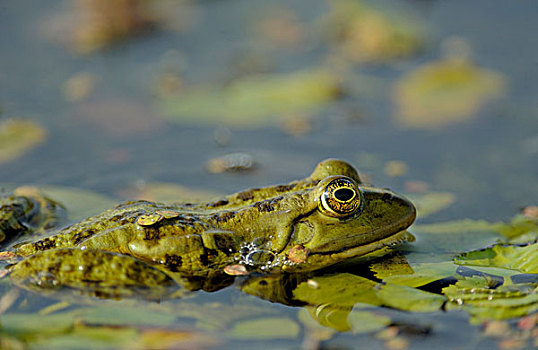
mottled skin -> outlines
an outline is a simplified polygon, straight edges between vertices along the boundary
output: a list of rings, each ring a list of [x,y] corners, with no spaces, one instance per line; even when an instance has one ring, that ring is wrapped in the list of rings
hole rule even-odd
[[[14,240],[20,236],[34,232],[44,231],[53,227],[64,217],[64,211],[62,206],[49,198],[45,197],[39,190],[33,187],[19,187],[14,191],[12,195],[0,196],[0,242],[9,241]]]
[[[215,202],[192,204],[162,204],[142,201],[126,203],[66,228],[53,236],[18,246],[12,251],[23,260],[12,267],[12,279],[20,284],[68,286],[83,289],[89,285],[106,290],[103,285],[111,283],[147,287],[172,279],[178,281],[180,275],[206,279],[219,274],[231,265],[244,264],[249,270],[294,272],[315,270],[352,257],[364,255],[400,243],[409,237],[405,230],[415,219],[415,208],[409,201],[393,192],[363,184],[354,168],[346,162],[329,158],[320,163],[309,177],[283,185],[248,190],[231,195]],[[141,270],[153,277],[139,278]],[[138,274],[131,273],[134,265]],[[204,289],[212,289],[206,282]],[[327,206],[335,205],[335,211]]]

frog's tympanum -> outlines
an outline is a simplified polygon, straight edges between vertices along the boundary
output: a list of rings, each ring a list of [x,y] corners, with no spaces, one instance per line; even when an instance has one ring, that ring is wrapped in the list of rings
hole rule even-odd
[[[131,291],[160,289],[180,285],[187,289],[215,290],[232,282],[235,274],[313,271],[350,258],[385,250],[412,237],[405,231],[415,219],[415,208],[408,200],[390,190],[373,187],[362,182],[356,170],[344,161],[329,159],[320,163],[309,177],[286,184],[246,190],[209,203],[187,203],[163,204],[144,201],[128,202],[61,230],[57,234],[29,243],[17,244],[11,251],[18,260],[10,269],[12,281],[26,288],[41,289],[66,287],[108,296],[125,295],[123,288]]]

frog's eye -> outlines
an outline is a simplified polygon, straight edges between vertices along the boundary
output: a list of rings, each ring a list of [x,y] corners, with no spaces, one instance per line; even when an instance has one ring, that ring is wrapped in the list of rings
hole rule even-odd
[[[320,198],[318,206],[322,213],[329,216],[340,218],[349,216],[359,211],[363,201],[361,192],[354,181],[350,178],[338,176],[329,181],[324,188]]]

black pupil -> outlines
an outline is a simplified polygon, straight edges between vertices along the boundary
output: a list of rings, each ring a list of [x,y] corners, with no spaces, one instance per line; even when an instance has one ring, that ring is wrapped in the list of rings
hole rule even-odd
[[[343,189],[338,189],[334,194],[335,198],[341,201],[347,201],[351,199],[354,195],[354,191],[350,189],[346,188],[341,188]]]

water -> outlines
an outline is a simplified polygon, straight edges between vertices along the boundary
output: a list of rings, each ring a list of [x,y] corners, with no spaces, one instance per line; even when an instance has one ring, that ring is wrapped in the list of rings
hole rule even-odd
[[[387,9],[405,8],[423,21],[428,36],[423,49],[399,59],[363,64],[344,60],[330,66],[336,70],[349,66],[343,95],[313,110],[288,113],[291,117],[307,115],[306,132],[288,132],[277,122],[256,128],[229,126],[219,118],[209,123],[172,122],[164,117],[156,81],[166,74],[177,74],[181,92],[200,86],[227,86],[237,79],[253,74],[290,73],[303,69],[325,68],[337,52],[323,29],[333,2],[315,1],[226,1],[185,2],[185,7],[159,2],[171,15],[154,30],[88,54],[73,54],[73,45],[65,43],[75,29],[73,3],[58,1],[44,3],[8,2],[0,6],[0,120],[18,116],[37,121],[48,131],[48,140],[12,162],[0,164],[0,182],[19,185],[28,184],[76,187],[105,195],[118,202],[129,197],[118,193],[128,185],[159,182],[172,183],[219,193],[229,193],[250,187],[281,183],[307,176],[317,162],[330,156],[349,160],[375,185],[407,194],[410,182],[426,182],[429,191],[453,193],[457,202],[438,213],[417,221],[421,224],[464,219],[509,220],[525,206],[538,204],[538,118],[537,111],[538,71],[535,58],[538,54],[538,23],[534,19],[538,6],[535,2],[473,1],[384,1]],[[87,330],[102,325],[104,317],[83,318],[86,328],[71,335],[60,326],[53,327],[51,344],[43,340],[44,328],[32,346],[73,346],[81,336],[92,340],[90,347],[129,346],[129,331],[151,347],[159,336],[168,338],[172,347],[190,346],[240,348],[354,348],[359,344],[376,348],[391,347],[387,342],[371,334],[337,333],[313,340],[321,331],[302,320],[301,309],[261,300],[231,287],[214,293],[201,292],[184,303],[147,304],[144,313],[153,321],[127,327],[110,344],[103,340],[111,328],[104,327],[98,342]],[[503,75],[507,87],[499,97],[488,100],[466,120],[435,128],[401,126],[393,116],[399,114],[392,98],[392,83],[418,67],[440,59],[453,37],[462,38],[475,65]],[[413,348],[488,348],[499,343],[494,338],[482,337],[483,328],[468,325],[468,314],[460,311],[425,313],[409,313],[380,307],[378,312],[391,318],[393,324],[400,325],[401,334]],[[257,166],[250,172],[211,174],[205,168],[208,160],[237,151],[251,154]],[[90,74],[94,87],[82,99],[69,101],[64,92],[66,81],[81,73]],[[31,298],[30,306],[15,303],[11,310],[35,310],[54,302],[23,292],[18,299]],[[289,322],[293,326],[246,338],[251,320],[262,320],[260,330]],[[397,177],[385,170],[388,161],[403,161],[407,170]],[[67,307],[70,317],[90,312],[91,307],[83,305],[80,314],[75,306]],[[131,310],[130,301],[107,302],[103,304]],[[230,140],[219,141],[214,132],[223,130]],[[4,337],[20,333],[6,331],[6,322],[1,319]],[[267,19],[279,18],[281,22],[262,23]],[[173,314],[170,304],[182,311]],[[279,28],[287,34],[279,37]]]

